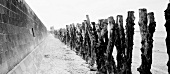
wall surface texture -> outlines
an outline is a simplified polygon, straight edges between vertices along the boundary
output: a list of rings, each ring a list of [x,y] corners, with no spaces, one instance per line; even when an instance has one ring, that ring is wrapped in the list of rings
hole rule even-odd
[[[47,35],[47,30],[46,28],[40,20],[24,0],[0,0],[0,74],[5,74],[12,70],[19,64],[24,60],[22,59],[30,59],[27,57],[33,57],[38,54],[35,54],[32,56],[34,52],[32,51],[36,51],[36,53],[38,53],[38,47],[40,47],[41,43],[45,38]],[[26,61],[28,62],[23,62],[25,63],[32,62],[30,61]],[[17,74],[19,73],[14,72]],[[21,69],[23,69],[22,67]]]

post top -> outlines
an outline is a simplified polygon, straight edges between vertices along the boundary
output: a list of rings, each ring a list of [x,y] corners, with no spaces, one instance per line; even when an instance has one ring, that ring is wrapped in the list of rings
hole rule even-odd
[[[170,10],[170,4],[169,2],[167,8],[164,12],[169,12]]]
[[[139,11],[146,12],[147,12],[147,9],[146,8],[142,8],[140,9],[139,10]]]
[[[154,15],[154,12],[149,12],[148,15]]]

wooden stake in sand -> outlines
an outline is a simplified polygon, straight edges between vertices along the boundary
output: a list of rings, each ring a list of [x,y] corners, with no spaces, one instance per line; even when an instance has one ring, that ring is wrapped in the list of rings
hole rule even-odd
[[[156,23],[154,19],[154,14],[155,13],[151,12],[147,14],[147,10],[145,9],[139,9],[139,20],[140,32],[142,40],[141,42],[142,44],[141,52],[142,52],[141,56],[142,60],[141,66],[137,69],[140,73],[141,74],[153,74],[150,72],[152,61],[152,55],[153,41],[152,36],[153,38],[153,34],[155,31]],[[147,27],[147,23],[149,24]]]
[[[126,39],[125,43],[126,41],[126,50],[124,51],[125,53],[125,63],[126,65],[125,70],[126,68],[125,73],[127,74],[131,74],[131,67],[132,57],[133,43],[134,28],[135,23],[134,22],[135,18],[134,15],[134,11],[128,11],[128,16],[126,20],[126,27],[125,25],[126,29],[126,36],[125,41]]]
[[[105,63],[107,68],[107,74],[110,74],[114,72],[115,74],[117,72],[115,62],[113,57],[112,54],[114,46],[115,38],[115,32],[114,34],[115,30],[115,21],[112,16],[108,18],[109,25],[110,27],[108,28],[111,28],[107,30],[111,30],[108,32],[110,32],[110,36],[108,41],[109,41],[107,46],[106,53],[106,59]]]
[[[115,44],[117,51],[117,55],[116,60],[117,58],[117,70],[120,71],[123,66],[123,58],[124,54],[123,53],[125,49],[125,35],[123,25],[123,16],[121,15],[117,15],[116,25],[116,29],[115,33],[116,31],[115,35],[116,39]]]
[[[166,43],[167,49],[167,53],[169,57],[170,60],[170,4],[169,2],[167,9],[163,12],[165,12],[165,17],[166,21],[165,25],[167,34]],[[168,72],[170,73],[170,61],[169,59],[167,64],[168,68]]]

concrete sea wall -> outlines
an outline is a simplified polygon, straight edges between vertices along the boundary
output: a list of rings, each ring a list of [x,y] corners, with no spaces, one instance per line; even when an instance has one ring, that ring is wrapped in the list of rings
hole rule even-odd
[[[16,73],[21,69],[26,69],[32,65],[28,64],[34,61],[36,67],[39,64],[36,64],[39,59],[42,59],[40,58],[36,58],[39,56],[37,56],[39,52],[38,50],[40,49],[41,51],[42,47],[41,44],[44,39],[46,38],[47,34],[47,30],[43,23],[40,20],[33,11],[24,0],[0,0],[0,74],[5,74],[9,72],[10,71],[14,71],[10,73],[18,74],[20,73]],[[32,70],[37,70],[33,68],[32,66]],[[32,60],[33,56],[35,60]],[[20,74],[24,74],[26,73],[22,73]],[[35,73],[31,73],[29,74],[33,74]],[[25,67],[25,68],[23,67],[24,65]],[[20,65],[22,66],[17,66]]]

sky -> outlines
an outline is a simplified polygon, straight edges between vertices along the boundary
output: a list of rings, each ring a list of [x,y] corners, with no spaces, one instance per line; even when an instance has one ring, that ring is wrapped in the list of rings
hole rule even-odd
[[[147,10],[147,12],[154,12],[156,24],[156,31],[165,31],[164,23],[165,24],[164,11],[167,7],[168,2],[169,4],[169,0],[25,0],[27,3],[31,8],[44,24],[47,28],[49,31],[51,26],[54,26],[55,29],[64,28],[66,24],[67,25],[74,23],[79,23],[84,22],[82,21],[86,19],[86,15],[89,15],[91,21],[97,22],[99,18],[100,19],[105,19],[109,17],[109,16],[113,16],[115,20],[117,15],[123,15],[124,25],[126,24],[127,12],[130,11],[134,11],[135,13],[135,30],[138,31],[139,29],[138,21],[139,13],[140,12],[138,12],[140,8],[146,8]]]

